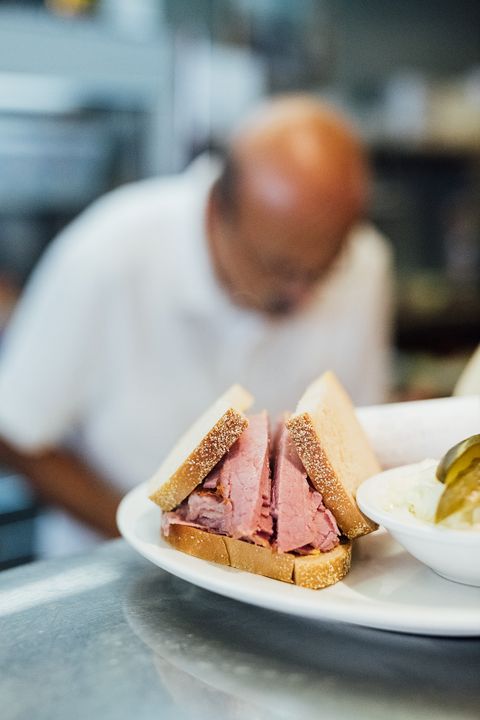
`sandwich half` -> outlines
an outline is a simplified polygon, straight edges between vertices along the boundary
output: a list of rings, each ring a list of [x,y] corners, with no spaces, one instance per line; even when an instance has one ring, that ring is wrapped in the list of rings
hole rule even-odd
[[[211,407],[193,427],[151,480],[149,497],[163,509],[162,534],[166,541],[179,550],[200,558],[298,585],[315,589],[331,585],[344,577],[350,568],[351,556],[351,543],[333,511],[324,501],[322,493],[301,458],[310,451],[310,441],[304,446],[297,432],[289,430],[292,418],[283,417],[278,423],[272,437],[268,417],[265,411],[246,418],[240,406],[226,407],[234,399],[251,397],[238,387],[233,394],[229,391],[212,407],[218,407],[214,413]],[[213,453],[209,451],[210,461],[202,464],[195,460],[195,476],[188,469],[201,450],[211,446],[212,433],[219,435],[218,423],[226,422],[232,413],[235,418],[235,432],[229,432],[229,440]],[[351,419],[343,416],[338,420],[343,426],[330,430],[333,436],[348,442]],[[374,530],[374,525],[370,524],[363,532]],[[321,474],[319,468],[314,467],[316,477]],[[224,411],[219,418],[220,405]],[[321,409],[315,407],[313,415]]]

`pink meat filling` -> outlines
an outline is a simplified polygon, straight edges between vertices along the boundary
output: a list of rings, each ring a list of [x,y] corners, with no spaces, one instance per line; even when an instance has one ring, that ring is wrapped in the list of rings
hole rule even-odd
[[[269,463],[269,434],[268,419],[266,412],[250,417],[248,426],[223,460],[217,465],[204,482],[202,488],[193,492],[176,511],[164,515],[164,532],[168,533],[168,526],[174,523],[187,524],[258,544],[268,546],[273,528],[273,523],[270,511],[271,481]]]
[[[277,534],[276,545],[278,551],[283,552],[317,549],[325,553],[339,544],[339,530],[334,517],[324,506],[322,496],[310,486],[306,473],[290,438],[283,421],[277,431],[275,453],[275,468],[273,484],[272,513],[276,519]]]
[[[230,534],[232,514],[232,507],[230,502],[219,497],[214,493],[199,490],[193,492],[175,511],[163,514],[163,531],[167,536],[170,525],[175,524],[187,525],[199,528],[207,529],[211,532],[227,535]]]
[[[224,498],[228,498],[232,504],[232,537],[261,543],[272,534],[273,525],[270,513],[271,480],[270,476],[269,457],[270,452],[268,418],[265,412],[249,418],[249,425],[215,472],[217,476],[217,490]]]

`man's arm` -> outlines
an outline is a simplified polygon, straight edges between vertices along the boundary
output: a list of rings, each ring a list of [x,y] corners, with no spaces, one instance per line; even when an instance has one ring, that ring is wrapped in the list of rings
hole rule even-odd
[[[119,535],[115,520],[116,511],[122,495],[95,473],[79,458],[72,453],[59,449],[53,449],[39,453],[31,454],[20,451],[0,437],[0,462],[26,477],[40,497],[47,502],[64,508],[78,519],[110,539]]]

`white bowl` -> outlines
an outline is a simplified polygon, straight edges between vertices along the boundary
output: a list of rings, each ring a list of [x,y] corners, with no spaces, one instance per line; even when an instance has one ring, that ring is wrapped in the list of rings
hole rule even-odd
[[[395,468],[378,474],[366,480],[357,490],[357,502],[363,513],[384,527],[410,554],[446,579],[456,582],[480,587],[480,532],[475,530],[458,530],[436,525],[430,522],[419,519],[410,513],[400,514],[389,508],[389,499],[401,482],[417,470],[422,464],[416,464]]]

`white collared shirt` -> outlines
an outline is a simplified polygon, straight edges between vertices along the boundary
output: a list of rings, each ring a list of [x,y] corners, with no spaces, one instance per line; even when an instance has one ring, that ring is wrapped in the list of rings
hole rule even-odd
[[[204,408],[233,382],[240,382],[256,396],[256,408],[266,407],[273,416],[293,407],[305,386],[327,368],[334,370],[357,404],[377,403],[384,399],[388,383],[391,298],[391,256],[387,244],[372,227],[357,228],[336,268],[320,286],[311,302],[297,314],[278,320],[234,306],[214,276],[205,240],[204,221],[206,198],[219,166],[202,156],[183,175],[140,182],[118,190],[96,202],[56,239],[39,265],[19,305],[5,339],[0,362],[0,434],[26,451],[67,444],[81,453],[95,469],[125,491],[149,477],[174,442]]]

